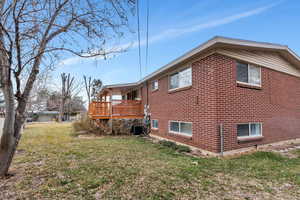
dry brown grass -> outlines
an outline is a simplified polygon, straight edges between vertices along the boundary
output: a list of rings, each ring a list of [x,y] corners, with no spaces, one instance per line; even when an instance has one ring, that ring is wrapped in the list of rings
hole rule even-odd
[[[87,139],[71,137],[72,129],[71,124],[37,124],[28,126],[22,139],[11,170],[15,175],[9,179],[0,181],[0,199],[110,199],[273,199],[300,199],[300,151],[295,151],[296,158],[287,158],[275,153],[267,152],[260,152],[231,159],[205,158],[194,158],[177,152],[172,149],[134,136],[106,137]]]

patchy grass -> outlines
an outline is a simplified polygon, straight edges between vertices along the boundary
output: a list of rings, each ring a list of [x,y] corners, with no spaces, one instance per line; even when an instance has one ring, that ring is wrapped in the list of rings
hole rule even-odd
[[[27,126],[10,172],[16,175],[8,179],[0,180],[0,199],[300,199],[300,151],[294,152],[299,156],[295,158],[288,158],[271,152],[260,152],[231,159],[205,158],[195,158],[179,153],[173,149],[159,144],[154,144],[141,138],[132,136],[124,137],[78,138],[71,137],[72,129],[70,124],[37,124]]]
[[[165,140],[158,141],[160,142],[158,143],[162,145],[168,147],[174,150],[182,153],[184,152],[188,153],[192,151],[191,150],[188,146],[180,145],[179,145],[174,142]]]

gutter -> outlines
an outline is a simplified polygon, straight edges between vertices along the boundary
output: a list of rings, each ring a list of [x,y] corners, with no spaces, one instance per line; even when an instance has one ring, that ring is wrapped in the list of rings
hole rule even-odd
[[[152,73],[146,76],[142,79],[136,82],[132,83],[121,84],[109,85],[104,86],[103,89],[108,88],[113,88],[131,86],[137,86],[148,80],[161,73],[182,62],[187,59],[217,44],[238,45],[238,46],[263,48],[268,49],[272,49],[276,50],[285,51],[292,55],[294,59],[298,62],[299,62],[299,69],[300,67],[300,57],[294,52],[286,45],[283,45],[263,42],[259,42],[247,40],[236,39],[218,36],[216,36],[211,39],[191,50],[174,60],[165,65]]]

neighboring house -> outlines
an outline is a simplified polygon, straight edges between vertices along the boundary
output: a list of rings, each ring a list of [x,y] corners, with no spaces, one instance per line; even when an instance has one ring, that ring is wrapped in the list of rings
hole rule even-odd
[[[250,41],[219,37],[215,37],[159,69],[136,83],[104,86],[100,94],[102,100],[110,101],[115,96],[122,96],[123,101],[132,109],[132,102],[140,103],[140,112],[127,113],[123,110],[112,108],[116,103],[108,103],[101,107],[96,110],[96,101],[90,105],[89,115],[95,119],[137,117],[143,117],[144,106],[148,104],[152,127],[151,134],[157,136],[189,145],[212,152],[219,153],[221,148],[220,126],[222,126],[224,138],[224,151],[229,151],[241,148],[300,138],[300,58],[291,50],[287,46],[275,44]]]
[[[58,121],[59,113],[58,111],[40,111],[38,112],[33,113],[30,115],[30,119],[35,122],[51,122]],[[68,121],[73,121],[80,120],[82,115],[83,115],[82,112],[74,112],[70,114]],[[67,113],[64,114],[67,115]]]
[[[57,111],[40,111],[36,113],[35,114],[34,121],[39,122],[50,122],[57,121],[59,114],[59,112]]]

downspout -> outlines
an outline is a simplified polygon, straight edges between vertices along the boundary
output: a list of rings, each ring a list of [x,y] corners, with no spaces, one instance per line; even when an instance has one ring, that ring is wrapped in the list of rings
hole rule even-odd
[[[220,139],[220,148],[221,146],[220,151],[220,155],[223,156],[224,154],[224,137],[223,128],[223,124],[221,124],[219,125]]]
[[[145,121],[148,123],[146,123],[147,129],[147,136],[150,132],[151,126],[151,121],[150,121],[151,119],[149,114],[150,110],[149,103],[149,91],[148,86],[148,82],[147,80],[145,86],[146,84],[146,108],[145,108],[147,111],[147,116],[145,116],[146,121],[145,119]]]
[[[148,82],[147,80],[146,85],[147,98],[146,103],[148,107],[149,102],[148,91],[149,93],[148,86]]]

